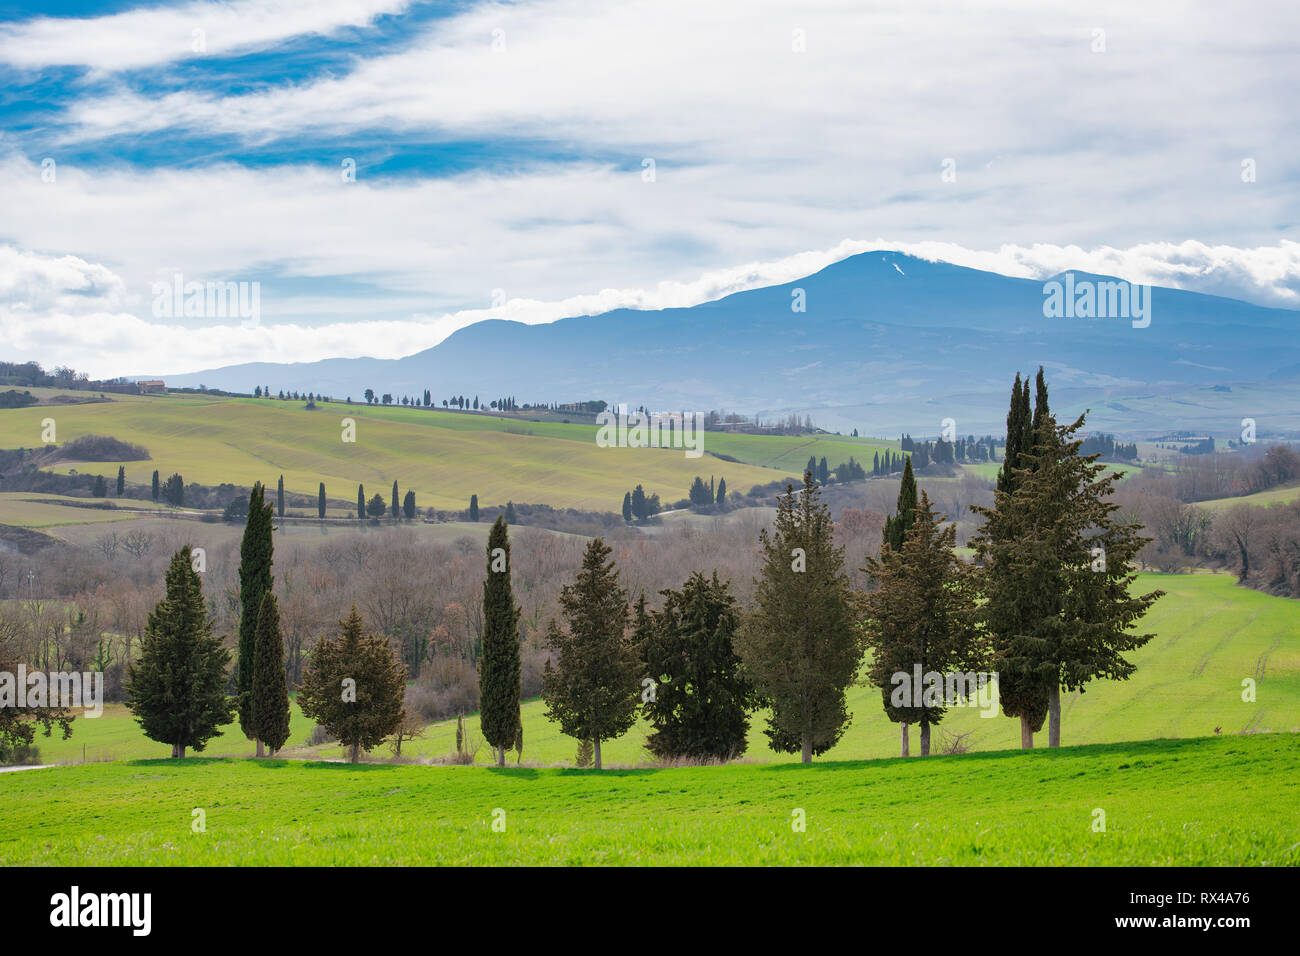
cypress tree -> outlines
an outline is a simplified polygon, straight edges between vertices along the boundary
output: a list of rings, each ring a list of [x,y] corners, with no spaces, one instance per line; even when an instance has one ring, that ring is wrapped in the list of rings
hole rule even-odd
[[[512,501],[508,501],[505,512],[505,517],[506,523],[512,525],[516,523],[516,512]]]
[[[832,520],[811,472],[806,473],[797,506],[792,486],[778,500],[778,509],[771,534],[766,528],[759,532],[764,564],[756,584],[756,606],[741,628],[737,648],[761,699],[770,704],[771,712],[765,732],[774,751],[800,753],[803,763],[831,748],[840,739],[850,720],[845,691],[855,679],[864,649],[852,616],[850,587],[843,565],[843,550],[834,545]]]
[[[390,509],[392,518],[396,520],[400,512],[398,483],[395,479],[393,483]]]
[[[883,534],[882,545],[887,544],[895,552],[901,551],[908,532],[912,526],[917,505],[917,487],[909,456],[905,463],[896,506],[896,512],[886,518]]]
[[[154,469],[152,476],[152,482],[151,493],[152,499],[155,503],[159,500],[160,492],[160,486],[159,473],[157,469]]]
[[[1035,664],[1023,644],[1022,636],[1038,614],[1028,606],[1026,594],[1019,592],[1018,575],[1007,562],[994,564],[1012,543],[1010,539],[1018,533],[1008,513],[1013,509],[1017,492],[1033,454],[1033,419],[1029,404],[1029,382],[1016,373],[1007,419],[1007,433],[1004,458],[996,483],[994,509],[972,506],[972,510],[986,518],[979,537],[972,541],[984,570],[986,620],[991,632],[995,654],[999,698],[1005,716],[1020,718],[1022,749],[1033,748],[1033,735],[1043,727],[1049,704],[1049,668]],[[1039,394],[1046,415],[1046,386]]]
[[[640,690],[639,675],[641,668],[639,650],[626,634],[629,614],[626,592],[621,586],[613,560],[608,560],[611,550],[597,537],[587,547],[581,568],[572,584],[563,586],[558,602],[565,627],[551,620],[546,641],[554,653],[554,667],[549,659],[544,669],[542,694],[548,718],[559,722],[562,733],[582,741],[591,739],[595,769],[601,769],[601,741],[621,737],[635,722]]]
[[[515,743],[520,722],[521,672],[519,633],[519,609],[514,600],[509,562],[510,546],[506,520],[499,514],[490,530],[487,547],[487,571],[483,586],[483,628],[482,651],[479,670],[480,722],[484,738],[495,751],[498,766],[505,766],[505,751]]]
[[[267,591],[262,600],[258,617],[252,693],[252,725],[259,744],[259,757],[263,742],[273,756],[284,744],[290,733],[290,716],[284,660],[284,646],[277,601],[273,592]]]
[[[474,494],[471,497],[469,508],[469,520],[476,523],[479,519],[479,506],[477,496],[478,495]]]
[[[116,485],[116,496],[120,498],[123,497],[125,488],[125,475],[124,466],[119,466]]]
[[[366,503],[363,485],[359,483],[357,493],[357,518],[363,521],[366,516]]]
[[[631,492],[625,492],[622,509],[622,514],[625,521],[630,523],[633,517]]]
[[[405,719],[404,702],[406,672],[386,637],[363,633],[363,623],[354,604],[348,619],[339,622],[343,632],[338,638],[322,638],[316,645],[299,691],[298,704],[304,715],[314,719],[346,748],[351,762],[358,762],[361,750],[370,750],[399,729]]]
[[[408,520],[413,520],[415,515],[416,508],[415,497],[413,490],[408,489],[404,498],[402,508],[404,517]]]
[[[921,755],[930,754],[930,726],[941,721],[951,700],[927,698],[914,681],[917,667],[921,673],[984,672],[990,662],[990,645],[978,627],[975,571],[955,554],[956,527],[934,512],[927,494],[923,491],[901,549],[884,544],[879,560],[868,557],[865,569],[878,587],[863,599],[864,630],[873,653],[868,680],[881,689],[885,713],[902,727],[905,740],[907,725],[919,722]]]
[[[322,481],[319,485],[318,496],[318,517],[323,520],[326,515],[326,493],[324,485]]]
[[[1136,668],[1122,654],[1148,643],[1153,634],[1134,634],[1130,629],[1164,592],[1130,595],[1136,576],[1134,558],[1147,541],[1138,524],[1122,524],[1115,516],[1121,507],[1110,499],[1117,476],[1097,462],[1098,455],[1079,455],[1081,440],[1075,437],[1085,418],[1061,428],[1049,412],[1040,421],[1031,452],[1020,451],[1024,466],[1018,473],[1015,493],[998,493],[994,509],[979,509],[986,521],[973,543],[985,566],[985,613],[997,641],[999,683],[1005,671],[1040,694],[1049,724],[1049,746],[1060,746],[1060,690],[1084,692],[1086,683],[1098,678],[1127,679]]]
[[[710,579],[696,571],[679,590],[662,590],[665,601],[661,611],[646,615],[643,596],[637,607],[645,636],[642,651],[647,671],[656,683],[654,697],[643,704],[644,714],[654,729],[647,739],[646,747],[659,758],[703,758],[728,759],[742,754],[746,749],[750,710],[756,705],[756,692],[743,671],[733,644],[740,617],[728,585],[719,581],[716,570]]]
[[[818,464],[818,470],[817,472],[819,484],[825,485],[829,483],[830,472],[827,460],[824,455]]]
[[[166,573],[166,595],[149,615],[139,658],[128,663],[125,689],[129,700],[127,704],[147,738],[172,745],[172,756],[183,758],[187,747],[201,752],[209,740],[234,719],[235,702],[225,694],[230,653],[213,634],[198,574],[193,570],[191,549],[188,544],[173,556]]]
[[[238,637],[238,664],[237,681],[240,728],[250,740],[257,740],[252,718],[252,694],[255,671],[255,653],[258,618],[263,597],[271,591],[273,579],[272,505],[264,500],[264,487],[257,481],[251,491],[246,525],[241,543],[239,572],[241,612]]]
[[[277,499],[277,510],[278,516],[281,520],[282,526],[285,510],[285,505],[284,484],[283,475],[281,475],[278,482]]]
[[[726,502],[727,489],[726,485],[725,478],[719,478],[717,489],[716,502],[717,506],[721,509],[725,508]]]

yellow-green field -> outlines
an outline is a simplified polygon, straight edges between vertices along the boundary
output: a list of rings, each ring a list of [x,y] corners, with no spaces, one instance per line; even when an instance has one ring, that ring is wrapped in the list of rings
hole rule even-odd
[[[593,426],[518,423],[485,415],[333,403],[308,412],[302,403],[187,395],[118,396],[109,402],[55,407],[41,406],[0,412],[0,448],[41,446],[43,419],[54,418],[58,444],[89,434],[107,435],[146,447],[152,460],[125,463],[128,483],[147,484],[155,468],[163,477],[178,471],[188,483],[249,485],[258,480],[273,485],[283,473],[287,491],[314,496],[322,480],[331,499],[353,503],[358,482],[366,486],[367,496],[390,493],[393,480],[415,492],[418,507],[465,508],[474,493],[483,506],[514,501],[601,511],[619,511],[624,493],[638,483],[668,502],[685,496],[695,474],[720,475],[737,492],[784,477],[786,471],[721,461],[712,457],[688,460],[681,450],[597,447]],[[119,463],[59,462],[59,469],[113,475]],[[344,442],[344,418],[355,419],[355,442]]]
[[[1195,503],[1195,507],[1217,511],[1243,504],[1255,506],[1264,506],[1277,503],[1290,503],[1300,500],[1300,484],[1290,484],[1247,495],[1209,500]]]

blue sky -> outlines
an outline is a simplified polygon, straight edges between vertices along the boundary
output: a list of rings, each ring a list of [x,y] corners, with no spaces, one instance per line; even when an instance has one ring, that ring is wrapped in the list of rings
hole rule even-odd
[[[942,2],[597,2],[433,3],[408,0],[194,0],[181,3],[0,3],[0,352],[110,375],[178,372],[254,360],[305,361],[338,355],[400,356],[432,345],[468,322],[496,316],[532,322],[612,308],[693,304],[742,288],[788,280],[859,250],[887,247],[1015,275],[1046,276],[1070,267],[1300,307],[1300,154],[1296,149],[1299,11],[1285,1],[1253,4],[1248,16],[1220,4],[987,2],[977,9]],[[259,282],[261,310],[256,323],[156,314],[156,283]]]

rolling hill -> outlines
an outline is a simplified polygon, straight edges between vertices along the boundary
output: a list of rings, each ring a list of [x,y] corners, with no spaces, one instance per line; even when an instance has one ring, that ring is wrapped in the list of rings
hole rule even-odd
[[[483,414],[322,402],[312,411],[299,402],[174,394],[147,396],[116,396],[110,401],[60,406],[45,405],[0,411],[0,448],[38,446],[46,417],[55,419],[59,443],[90,434],[107,435],[144,446],[151,458],[124,463],[129,484],[147,485],[155,468],[164,477],[178,471],[188,483],[249,485],[259,480],[273,487],[283,473],[287,491],[314,497],[323,481],[337,516],[352,516],[358,482],[365,485],[367,496],[390,493],[392,482],[415,491],[418,508],[464,509],[474,493],[485,507],[511,501],[617,513],[625,492],[640,483],[668,504],[685,496],[695,475],[724,477],[733,495],[801,472],[810,456],[827,457],[831,468],[853,457],[870,467],[873,453],[898,443],[820,436],[769,436],[704,433],[703,457],[692,459],[675,449],[598,447],[595,425],[519,421]],[[51,467],[115,476],[119,463],[68,460]],[[8,510],[31,512],[36,523],[62,523],[53,513],[36,515],[38,504],[0,501],[0,524]],[[356,442],[342,441],[345,417],[356,421]],[[86,513],[63,520],[93,520]],[[95,521],[117,517],[105,511]]]

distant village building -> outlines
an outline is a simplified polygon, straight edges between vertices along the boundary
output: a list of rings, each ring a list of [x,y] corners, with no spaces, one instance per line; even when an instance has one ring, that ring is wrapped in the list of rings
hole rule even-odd
[[[165,394],[167,390],[164,380],[142,380],[137,383],[140,394]]]

